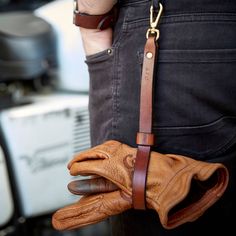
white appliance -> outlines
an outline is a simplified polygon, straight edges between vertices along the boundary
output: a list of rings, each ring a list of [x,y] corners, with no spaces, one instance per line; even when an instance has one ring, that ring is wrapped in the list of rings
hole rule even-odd
[[[10,219],[12,217],[14,209],[12,195],[11,191],[10,186],[7,168],[5,160],[5,157],[1,147],[0,148],[0,197],[1,195],[0,202],[0,227],[4,226]]]
[[[78,27],[73,24],[73,0],[56,0],[44,5],[41,7],[35,10],[35,14],[50,23],[53,27],[56,33],[58,41],[58,61],[59,65],[58,72],[59,89],[63,90],[72,91],[88,91],[89,87],[89,76],[87,66],[84,61],[85,61],[85,55],[82,43],[80,32]]]
[[[31,104],[5,110],[0,115],[0,120],[3,132],[4,138],[7,144],[10,159],[13,169],[17,190],[19,194],[22,216],[27,217],[31,217],[41,215],[55,211],[55,210],[78,200],[78,196],[72,195],[67,189],[67,185],[72,179],[67,169],[67,165],[75,153],[82,151],[90,147],[89,125],[88,104],[88,96],[66,95],[51,95],[47,96],[41,96],[33,97],[33,103]]]

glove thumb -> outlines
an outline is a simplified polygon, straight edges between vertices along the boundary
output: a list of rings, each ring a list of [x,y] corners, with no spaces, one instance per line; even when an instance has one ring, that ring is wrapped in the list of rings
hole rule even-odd
[[[53,214],[52,219],[52,224],[55,229],[60,230],[69,230],[97,223],[113,215],[119,214],[122,212],[131,208],[132,204],[130,197],[124,193],[120,189],[119,191],[109,192],[111,193],[97,194],[83,197],[76,203],[58,210]]]

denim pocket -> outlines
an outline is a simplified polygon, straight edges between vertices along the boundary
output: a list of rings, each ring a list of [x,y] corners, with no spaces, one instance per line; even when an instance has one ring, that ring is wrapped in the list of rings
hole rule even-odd
[[[236,142],[235,133],[236,135],[236,76],[236,49],[235,45],[236,37],[236,13],[223,13],[201,12],[199,13],[169,15],[162,17],[160,28],[160,33],[158,57],[156,66],[154,88],[155,92],[154,97],[154,107],[153,130],[156,135],[156,147],[163,152],[169,152],[192,156],[198,159],[211,159],[225,151]],[[138,31],[144,35],[148,26],[148,18],[137,18],[137,14],[132,14],[126,23],[126,30],[128,35],[130,30],[134,32]],[[137,53],[140,73],[140,78],[143,58],[143,47],[145,40],[139,44],[139,48]],[[141,8],[133,8],[133,12],[141,11]]]
[[[219,157],[227,151],[231,147],[236,143],[236,117],[230,117],[224,116],[215,121],[209,123],[204,125],[187,126],[183,126],[179,127],[178,126],[170,127],[160,127],[154,126],[153,131],[156,135],[156,147],[160,147],[159,150],[163,152],[170,153],[176,153],[193,157],[196,159],[205,160],[214,159]]]
[[[215,49],[213,50],[159,50],[155,78],[154,111],[153,130],[157,137],[156,146],[166,152],[171,152],[194,156],[196,158],[203,159],[217,156],[231,146],[236,142],[236,76],[236,49]],[[143,59],[143,53],[139,51],[138,55],[140,67]]]
[[[90,77],[89,90],[89,104],[90,124],[91,140],[92,146],[97,145],[105,140],[110,138],[110,134],[112,130],[112,95],[113,90],[112,71],[114,59],[114,53],[110,48],[111,52],[107,50],[87,57],[86,64],[87,62]]]
[[[117,75],[118,68],[117,61],[117,57],[120,44],[124,35],[123,31],[123,27],[125,23],[128,13],[127,9],[123,8],[119,10],[119,16],[113,31],[113,42],[110,48],[97,53],[86,57],[86,61],[90,77],[89,98],[90,127],[91,137],[91,142],[93,146],[101,143],[109,139],[114,139],[115,126],[115,122],[117,115],[117,85]]]
[[[117,21],[113,29],[112,44],[110,47],[97,53],[90,55],[86,57],[86,62],[88,62],[88,63],[97,61],[104,60],[104,58],[109,57],[110,54],[119,47],[119,45],[124,35],[124,25],[126,24],[126,20],[128,16],[128,9],[122,8],[119,11]],[[96,41],[96,37],[92,40]]]

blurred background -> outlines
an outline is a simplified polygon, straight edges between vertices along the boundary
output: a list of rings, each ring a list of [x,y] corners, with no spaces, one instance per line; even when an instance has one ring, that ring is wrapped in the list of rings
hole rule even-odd
[[[29,236],[74,235],[83,236],[96,235],[109,236],[109,225],[107,221],[78,230],[58,232],[51,227],[51,216],[57,209],[75,202],[80,199],[67,191],[67,185],[73,179],[65,167],[73,155],[90,147],[88,103],[88,96],[89,80],[79,29],[73,25],[73,0],[0,0],[0,236],[11,235]]]

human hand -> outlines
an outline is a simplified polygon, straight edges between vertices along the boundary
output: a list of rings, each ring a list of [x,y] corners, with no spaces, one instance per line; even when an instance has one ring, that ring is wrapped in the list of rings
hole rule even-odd
[[[110,48],[112,44],[113,33],[111,28],[108,28],[104,30],[94,29],[87,29],[80,27],[80,29],[83,45],[86,57],[87,56],[92,55],[100,52]]]
[[[228,183],[228,171],[224,165],[217,163],[210,163],[198,161],[192,159],[184,156],[169,154],[164,155],[156,152],[151,152],[148,172],[147,174],[146,197],[147,207],[156,210],[163,226],[167,229],[174,228],[187,222],[196,220],[198,218],[223,195]],[[128,209],[132,208],[132,180],[137,149],[128,146],[116,141],[108,141],[103,144],[95,147],[79,154],[70,162],[68,166],[71,175],[75,176],[80,175],[95,175],[103,178],[103,184],[99,180],[99,185],[104,185],[103,187],[97,186],[97,179],[87,180],[87,195],[83,196],[79,202],[58,210],[53,216],[53,227],[60,230],[79,228],[87,225],[96,223],[110,216],[118,214]],[[86,184],[82,186],[82,191],[79,183],[69,187],[75,193],[85,192]],[[108,186],[109,191],[104,191],[104,186]],[[112,185],[107,182],[112,182]]]
[[[111,10],[114,5],[116,4],[117,0],[77,0],[78,2],[78,7],[80,12],[85,13],[92,15],[100,15],[105,13]]]
[[[80,30],[84,48],[85,53],[87,56],[90,55],[98,53],[111,47],[112,43],[112,35],[113,37],[112,29],[110,28],[104,30],[94,29],[87,29],[80,27]],[[109,11],[114,5],[117,1],[118,0],[78,0],[78,8],[80,12],[85,13],[92,15],[98,15],[103,14]]]

